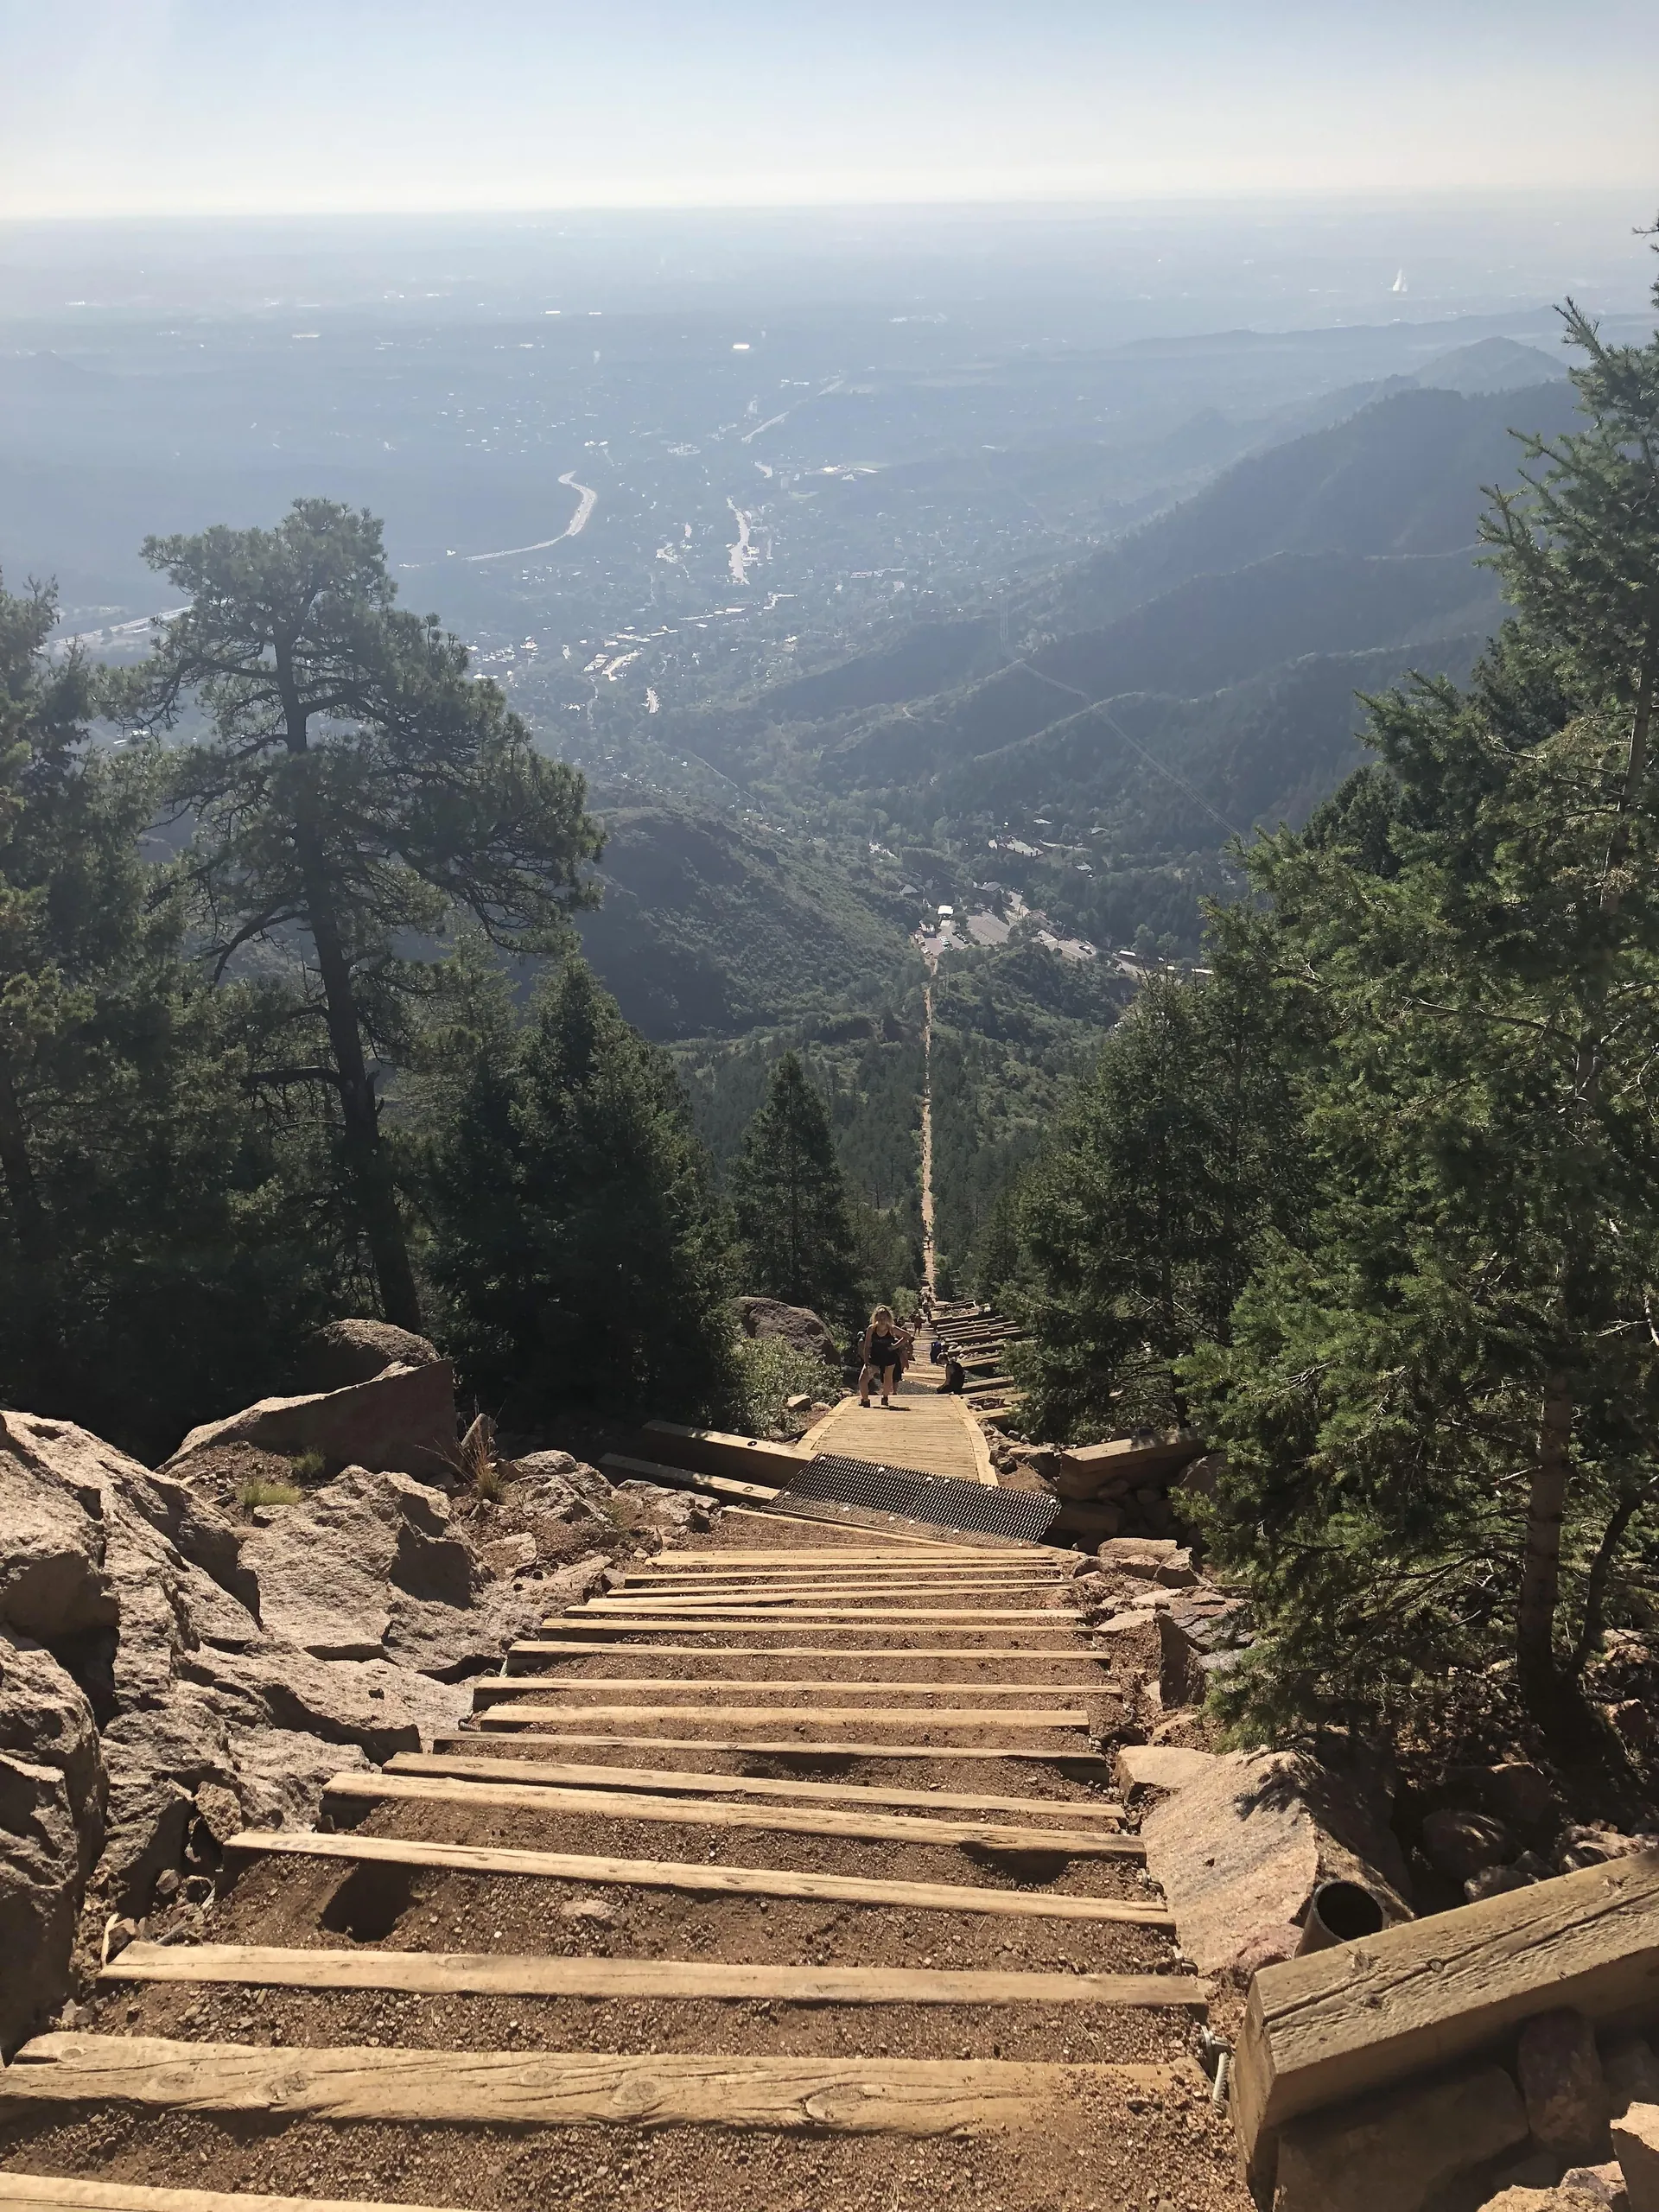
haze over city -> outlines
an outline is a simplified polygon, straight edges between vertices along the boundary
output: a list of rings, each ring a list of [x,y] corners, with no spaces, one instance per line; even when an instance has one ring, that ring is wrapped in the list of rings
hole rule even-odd
[[[695,8],[639,0],[599,6],[482,0],[461,10],[442,0],[275,0],[256,10],[193,0],[5,0],[0,12],[0,213],[14,217],[369,212],[1320,194],[1650,189],[1655,173],[1659,18],[1638,0],[1584,0],[1567,15],[1554,0],[1403,0],[1382,8],[1362,0],[1041,0],[1017,8],[1001,0],[849,0],[836,8],[719,0]]]

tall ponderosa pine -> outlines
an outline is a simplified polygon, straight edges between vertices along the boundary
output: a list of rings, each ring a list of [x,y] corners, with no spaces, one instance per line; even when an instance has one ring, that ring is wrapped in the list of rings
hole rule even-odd
[[[1226,1338],[1231,1310],[1269,1227],[1294,1219],[1306,1203],[1306,1174],[1295,1108],[1278,1048],[1279,1011],[1250,925],[1239,917],[1211,981],[1154,978],[1107,1039],[1095,1069],[1022,1182],[1015,1207],[1019,1249],[1000,1261],[1033,1338],[1014,1355],[1029,1389],[1025,1415],[1037,1434],[1072,1440],[1135,1427],[1183,1424],[1188,1413],[1175,1363],[1198,1344]]]
[[[476,970],[437,1049],[434,1090],[443,1095],[425,1184],[433,1232],[428,1267],[442,1303],[442,1334],[459,1363],[464,1387],[512,1424],[573,1404],[691,1419],[725,1415],[736,1389],[728,1231],[684,1093],[667,1058],[633,1032],[581,961],[571,959],[536,998],[526,1026],[518,1027],[501,979]]]
[[[771,1071],[766,1097],[746,1130],[741,1152],[729,1169],[729,1182],[746,1266],[745,1290],[810,1307],[845,1325],[853,1321],[859,1293],[858,1259],[845,1185],[824,1103],[808,1082],[798,1055],[791,1051],[778,1060]]]
[[[1231,1348],[1199,1353],[1191,1379],[1232,1468],[1217,1503],[1214,1535],[1224,1561],[1251,1580],[1271,1631],[1240,1693],[1260,1713],[1398,1707],[1508,1646],[1525,1705],[1558,1732],[1580,1725],[1574,1685],[1632,1546],[1659,1540],[1659,1131],[1651,1085],[1659,1055],[1659,785],[1650,745],[1659,659],[1659,344],[1613,349],[1572,308],[1568,333],[1587,358],[1574,373],[1587,428],[1550,446],[1531,440],[1532,487],[1497,500],[1485,533],[1516,612],[1464,690],[1429,682],[1375,703],[1370,736],[1392,776],[1366,776],[1300,834],[1268,841],[1251,859],[1256,885],[1271,897],[1279,970],[1322,1043],[1300,1071],[1323,1188],[1305,1249],[1281,1249],[1240,1299]]]
[[[0,593],[0,1395],[41,1413],[71,1415],[147,1456],[172,1449],[190,1421],[282,1386],[292,1343],[326,1301],[326,1256],[313,1251],[302,1158],[251,1106],[242,1079],[257,1007],[239,991],[216,998],[200,988],[181,951],[182,914],[167,870],[143,865],[137,842],[156,807],[155,763],[142,748],[115,757],[91,743],[86,720],[99,702],[97,673],[75,654],[48,658],[55,605],[51,592]]]
[[[295,1024],[298,1040],[320,1031],[315,1055],[254,1071],[256,1084],[323,1085],[335,1102],[346,1179],[388,1319],[417,1329],[420,1306],[391,1164],[381,1138],[377,1062],[406,1052],[410,1003],[424,988],[426,964],[410,951],[464,911],[497,946],[530,950],[568,944],[565,910],[582,898],[581,865],[600,849],[578,774],[539,756],[497,686],[472,677],[467,650],[437,622],[397,609],[377,519],[322,499],[302,499],[273,531],[227,529],[146,541],[145,555],[193,603],[162,628],[142,692],[148,717],[166,725],[194,698],[213,729],[169,754],[171,798],[194,831],[187,866],[219,971],[256,943],[304,952],[304,997],[315,1019]]]

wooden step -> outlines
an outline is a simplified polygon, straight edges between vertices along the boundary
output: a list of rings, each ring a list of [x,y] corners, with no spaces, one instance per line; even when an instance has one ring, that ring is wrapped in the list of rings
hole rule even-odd
[[[74,2177],[44,2177],[0,2170],[0,2207],[10,2212],[438,2212],[438,2208],[309,2196],[298,2198],[261,2194],[155,2187]]]
[[[838,1646],[726,1646],[654,1642],[598,1644],[587,1641],[526,1638],[508,1646],[507,1662],[551,1658],[592,1657],[606,1651],[612,1654],[692,1656],[707,1660],[741,1657],[754,1659],[836,1659],[849,1662],[969,1661],[982,1663],[1035,1662],[1046,1665],[1087,1666],[1096,1663],[1092,1654],[1019,1647],[850,1649]]]
[[[1063,1554],[1034,1553],[1005,1559],[999,1554],[976,1554],[943,1560],[896,1554],[877,1560],[828,1548],[814,1554],[781,1554],[765,1558],[712,1550],[695,1553],[669,1551],[630,1568],[630,1574],[660,1579],[673,1577],[805,1579],[839,1573],[860,1579],[940,1583],[1010,1576],[1065,1579],[1069,1568]]]
[[[1145,1847],[1138,1836],[965,1821],[870,1810],[707,1802],[660,1795],[542,1783],[349,1770],[334,1775],[325,1785],[323,1802],[329,1813],[380,1803],[440,1802],[461,1806],[524,1809],[569,1818],[610,1819],[690,1827],[725,1828],[938,1847],[963,1847],[1020,1855],[1039,1853],[1070,1858],[1144,1859]]]
[[[571,1732],[560,1726],[571,1717],[565,1712],[556,1713],[550,1721],[524,1718],[518,1707],[495,1707],[479,1718],[478,1729],[491,1732],[522,1730],[541,1741],[570,1746],[676,1750],[754,1757],[761,1755],[814,1759],[869,1758],[882,1761],[1027,1761],[1062,1765],[1069,1770],[1082,1769],[1109,1777],[1114,1762],[1104,1755],[1053,1742],[1003,1746],[923,1746],[857,1741],[753,1740],[684,1738],[617,1732]],[[472,1734],[438,1737],[434,1747],[473,1745],[479,1738]]]
[[[1122,1923],[1169,1930],[1173,1919],[1164,1907],[1126,1901],[963,1885],[915,1882],[695,1863],[671,1862],[294,1830],[249,1830],[228,1840],[226,1851],[439,1868],[477,1874],[541,1878],[603,1886],[662,1889],[686,1892],[859,1903],[901,1910],[966,1912],[995,1916]]]
[[[633,1620],[643,1628],[823,1628],[842,1621],[868,1635],[873,1627],[970,1628],[979,1620],[988,1628],[1004,1628],[1009,1621],[1040,1621],[1050,1635],[1072,1635],[1083,1614],[1045,1607],[1032,1612],[949,1606],[810,1606],[796,1599],[780,1599],[774,1609],[760,1601],[734,1607],[710,1596],[699,1599],[639,1599],[635,1597],[593,1597],[582,1606],[573,1606],[546,1625],[568,1628],[581,1620],[625,1626]]]
[[[658,1768],[613,1766],[531,1759],[399,1752],[386,1762],[386,1771],[446,1775],[486,1781],[495,1779],[620,1789],[637,1788],[660,1794],[754,1796],[789,1801],[868,1806],[905,1806],[929,1811],[1007,1811],[1032,1817],[1122,1822],[1120,1805],[1096,1802],[875,1787],[840,1783],[818,1783],[734,1774],[709,1774]]]
[[[1111,1687],[1103,1677],[1092,1683],[1047,1684],[989,1684],[973,1681],[955,1682],[864,1681],[712,1676],[687,1679],[645,1676],[496,1677],[474,1683],[474,1708],[507,1698],[621,1689],[699,1695],[710,1689],[781,1693],[863,1690],[922,1696],[971,1695],[975,1697],[1078,1696]]]
[[[1057,1608],[1022,1609],[1001,1608],[841,1606],[806,1602],[780,1595],[747,1600],[740,1605],[720,1598],[594,1599],[568,1611],[563,1618],[637,1619],[651,1625],[671,1613],[721,1622],[766,1620],[769,1608],[776,1608],[773,1617],[810,1624],[823,1622],[911,1623],[925,1626],[983,1623],[995,1627],[1009,1622],[1038,1622],[1057,1629],[1069,1629],[1084,1618],[1080,1612]]]
[[[1093,2089],[1156,2096],[1175,2085],[1176,2069],[1154,2065],[1074,2065],[992,2060],[729,2056],[353,2048],[264,2047],[69,2033],[42,2036],[24,2045],[0,2080],[0,2100],[122,2103],[166,2110],[312,2116],[338,2122],[456,2123],[555,2126],[601,2123],[643,2126],[705,2125],[753,2130],[930,2137],[1039,2127]]]
[[[1087,1731],[1090,1717],[1086,1711],[939,1709],[765,1706],[705,1706],[702,1709],[625,1704],[557,1707],[528,1704],[513,1710],[531,1719],[567,1721],[624,1720],[637,1726],[655,1719],[681,1721],[694,1717],[710,1725],[759,1726],[796,1723],[829,1728],[864,1726],[963,1730],[1041,1728]],[[493,1723],[498,1708],[486,1709]]]
[[[716,1618],[618,1619],[558,1618],[544,1620],[540,1625],[565,1637],[591,1636],[596,1645],[656,1632],[677,1637],[688,1635],[719,1636],[727,1634],[762,1637],[810,1631],[857,1638],[904,1631],[887,1624],[881,1626],[822,1622],[795,1623],[784,1617],[757,1617],[735,1620]],[[1075,1631],[1066,1628],[1049,1631],[1032,1630],[1021,1633],[1063,1635],[1075,1651],[1078,1641]],[[948,1623],[958,1634],[973,1632],[969,1624]],[[987,1648],[987,1656],[995,1656],[1007,1648],[995,1643]],[[847,1647],[849,1656],[864,1656],[855,1647]],[[748,1647],[764,1655],[768,1648],[760,1643]]]
[[[782,1577],[762,1575],[628,1575],[610,1583],[610,1593],[620,1598],[639,1597],[722,1601],[732,1606],[752,1599],[770,1603],[801,1599],[830,1602],[855,1598],[913,1595],[956,1602],[963,1597],[1007,1596],[1027,1601],[1034,1592],[1064,1587],[1062,1577],[1027,1573],[994,1577],[932,1577],[900,1575],[865,1578],[849,1573]]]
[[[520,1995],[614,2000],[721,1999],[803,2004],[1074,2005],[1116,2009],[1207,2009],[1209,1987],[1192,1974],[1135,1975],[733,1963],[724,1961],[212,1945],[162,1945],[137,1941],[100,1971],[100,1982],[223,1983],[329,1990],[388,1990],[426,1993]]]

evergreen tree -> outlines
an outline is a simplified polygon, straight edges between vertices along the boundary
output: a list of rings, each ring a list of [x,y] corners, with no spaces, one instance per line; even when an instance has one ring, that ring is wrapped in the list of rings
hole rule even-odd
[[[1154,977],[1104,1042],[1096,1068],[1022,1182],[1017,1212],[1019,1260],[1005,1249],[998,1265],[1018,1278],[1014,1303],[1032,1328],[1031,1342],[1014,1353],[1029,1392],[1024,1413],[1037,1434],[1074,1440],[1139,1427],[1185,1425],[1188,1411],[1176,1363],[1198,1343],[1226,1338],[1230,1312],[1268,1226],[1293,1220],[1300,1208],[1303,1173],[1295,1109],[1276,1047],[1276,1010],[1254,933],[1241,922],[1211,982]]]
[[[189,699],[206,711],[212,730],[168,755],[171,798],[194,830],[187,869],[219,975],[247,946],[303,947],[302,991],[318,1045],[314,1057],[255,1071],[253,1082],[276,1090],[318,1085],[333,1103],[347,1190],[388,1319],[418,1329],[420,1306],[392,1170],[381,1135],[378,1067],[407,1053],[411,1006],[426,986],[425,963],[410,950],[465,912],[496,945],[530,950],[568,943],[565,908],[582,900],[581,865],[600,849],[578,774],[539,756],[497,686],[473,678],[467,650],[437,623],[396,608],[378,520],[322,499],[301,499],[274,531],[226,529],[146,541],[145,557],[192,598],[190,607],[162,627],[140,693],[151,721],[169,725]]]
[[[182,912],[168,873],[143,865],[137,845],[156,804],[155,764],[146,752],[117,758],[92,746],[86,722],[99,703],[96,673],[75,653],[51,661],[45,651],[56,609],[49,589],[15,597],[0,589],[0,1391],[10,1402],[76,1419],[146,1455],[171,1450],[189,1422],[281,1386],[292,1344],[323,1304],[326,1274],[302,1185],[303,1146],[252,1109],[243,1079],[260,1008],[246,991],[213,999],[181,955]]]
[[[631,1030],[582,962],[570,959],[536,997],[527,1026],[515,1029],[508,991],[499,976],[471,968],[434,1055],[447,1094],[425,1179],[433,1235],[429,1268],[444,1306],[444,1337],[458,1358],[465,1386],[519,1425],[570,1404],[694,1419],[721,1415],[736,1390],[728,1233],[683,1092],[667,1058]]]
[[[1299,1074],[1322,1185],[1306,1246],[1272,1254],[1236,1306],[1232,1344],[1199,1352],[1190,1372],[1206,1422],[1230,1455],[1213,1530],[1225,1564],[1250,1580],[1271,1631],[1237,1698],[1260,1726],[1289,1711],[1395,1712],[1508,1651],[1520,1697],[1536,1719],[1562,1734],[1583,1726],[1575,1685],[1628,1560],[1659,1542],[1658,1133],[1649,1096],[1659,1047],[1659,794],[1649,740],[1659,664],[1659,345],[1611,348],[1569,308],[1585,430],[1549,445],[1530,441],[1531,488],[1497,502],[1485,533],[1516,612],[1464,690],[1427,681],[1373,704],[1371,737],[1393,779],[1364,779],[1298,836],[1281,835],[1251,856],[1255,880],[1271,898],[1280,976],[1306,1002],[1313,1051]]]
[[[860,1294],[857,1254],[846,1191],[824,1103],[807,1081],[799,1057],[791,1051],[772,1065],[766,1100],[749,1124],[728,1177],[746,1265],[745,1288],[811,1308],[846,1326],[855,1320]]]

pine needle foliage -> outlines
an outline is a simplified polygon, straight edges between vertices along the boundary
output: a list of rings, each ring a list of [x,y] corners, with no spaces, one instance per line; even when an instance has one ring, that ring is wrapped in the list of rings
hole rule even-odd
[[[790,1051],[770,1071],[766,1097],[749,1124],[728,1177],[744,1261],[744,1290],[810,1307],[844,1327],[855,1325],[861,1291],[858,1255],[844,1179],[837,1160],[828,1110],[806,1077],[798,1055]]]
[[[1235,1717],[1260,1733],[1297,1714],[1403,1717],[1494,1666],[1535,1721],[1563,1738],[1586,1726],[1576,1683],[1611,1611],[1644,1605],[1659,1563],[1659,784],[1650,741],[1659,666],[1659,344],[1611,348],[1570,304],[1565,315],[1585,429],[1549,443],[1529,439],[1527,486],[1494,500],[1484,534],[1515,612],[1465,687],[1426,679],[1371,702],[1370,738],[1387,771],[1362,776],[1301,831],[1266,840],[1250,853],[1281,988],[1302,1003],[1296,1078],[1318,1182],[1308,1234],[1270,1244],[1234,1307],[1229,1340],[1199,1347],[1183,1370],[1194,1407],[1230,1459],[1211,1529],[1223,1565],[1249,1580],[1270,1633],[1231,1694]]]
[[[434,1132],[422,1178],[430,1233],[425,1255],[445,1342],[456,1357],[464,1387],[512,1427],[530,1427],[566,1407],[692,1419],[724,1416],[735,1394],[730,1231],[671,1062],[631,1029],[581,960],[568,960],[538,991],[521,1027],[504,977],[476,957],[454,979],[454,1001],[442,1032],[430,1040],[425,1106]]]

